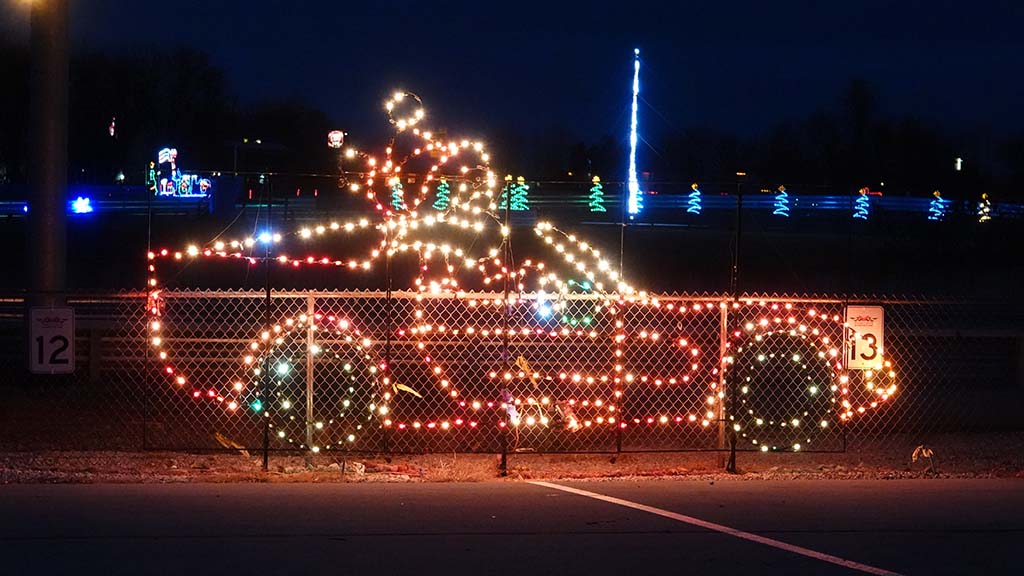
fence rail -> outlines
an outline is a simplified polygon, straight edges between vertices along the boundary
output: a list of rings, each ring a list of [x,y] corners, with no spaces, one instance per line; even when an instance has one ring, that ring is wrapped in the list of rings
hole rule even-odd
[[[19,298],[0,299],[0,373],[5,375],[0,433],[10,449],[158,449],[215,450],[238,446],[250,449],[373,452],[609,452],[725,450],[733,439],[739,451],[844,451],[900,434],[923,438],[936,432],[1017,429],[1024,383],[1024,310],[996,304],[882,297],[850,299],[836,297],[753,295],[737,299],[715,294],[676,294],[629,300],[604,300],[588,295],[517,294],[507,304],[499,292],[428,296],[410,292],[275,292],[241,291],[181,291],[164,291],[157,316],[146,315],[151,302],[143,292],[72,297],[77,319],[75,374],[65,379],[33,378],[25,373],[24,302]],[[849,304],[876,304],[885,308],[885,366],[865,373],[837,366],[845,356],[844,307]]]

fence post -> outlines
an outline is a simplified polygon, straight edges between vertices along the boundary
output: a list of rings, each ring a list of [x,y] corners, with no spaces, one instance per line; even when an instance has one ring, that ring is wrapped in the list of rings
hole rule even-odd
[[[622,395],[622,400],[619,404],[619,420],[616,424],[616,451],[611,459],[611,463],[615,463],[618,457],[622,452],[622,425],[626,422],[624,407],[626,400],[625,395]]]
[[[89,347],[88,366],[89,379],[90,383],[96,383],[101,379],[103,362],[102,349],[102,334],[99,328],[93,327],[88,332]]]
[[[1017,367],[1016,382],[1019,389],[1024,389],[1024,334],[1019,334],[1017,341]]]
[[[627,415],[626,404],[629,398],[626,390],[627,382],[621,382],[616,385],[616,400],[620,400],[618,403],[618,422],[616,422],[616,452],[611,459],[611,463],[615,463],[618,457],[622,452],[623,427],[627,421]],[[624,349],[626,345],[624,340],[621,348],[616,349],[623,352],[623,356],[620,357],[620,363],[624,364],[626,362]]]
[[[502,357],[505,369],[509,369],[512,363],[510,353],[510,342],[509,335],[511,307],[509,301],[510,286],[509,277],[512,272],[511,267],[511,231],[510,214],[512,202],[511,197],[511,176],[506,176],[505,209],[503,229],[503,259],[502,263],[503,273],[504,310],[502,325]],[[514,424],[509,417],[508,424],[502,430],[501,453],[499,471],[501,477],[507,476],[508,443],[509,427]],[[514,403],[515,397],[509,392],[507,402]],[[503,391],[503,400],[505,395]]]
[[[383,378],[386,385],[391,385],[391,358],[393,323],[392,265],[392,241],[390,232],[391,228],[388,225],[385,229],[385,251],[386,314],[387,320],[385,330],[385,346]],[[385,462],[390,463],[392,459],[390,442],[391,426],[385,426],[383,432],[384,440]],[[391,224],[389,219],[387,224]]]
[[[728,337],[728,300],[723,300],[719,306],[720,314],[719,347],[719,379],[716,396],[719,396],[718,401],[718,452],[717,463],[719,467],[725,467],[726,463],[725,458],[726,439],[725,422],[726,417],[724,397],[721,393],[725,389],[726,381],[726,360]]]
[[[270,424],[267,403],[271,383],[270,370],[270,354],[264,353],[263,371],[259,393],[260,407],[260,415],[263,421],[263,471],[267,472],[269,468],[269,432]],[[268,331],[273,327],[272,304],[271,271],[271,242],[265,242],[265,324]],[[268,233],[272,233],[273,222],[272,217],[272,207],[273,203],[272,190],[268,185],[264,185],[264,190],[267,194],[267,225]]]
[[[508,426],[503,426],[501,434],[501,449],[499,467],[499,473],[500,477],[506,477],[508,474],[507,468],[508,446]]]
[[[310,292],[307,296],[307,310],[308,322],[307,326],[306,359],[306,438],[307,451],[305,460],[308,467],[312,465],[314,417],[313,401],[314,397],[314,357],[313,348],[315,341],[315,296]]]
[[[150,394],[152,393],[153,381],[152,377],[153,363],[152,356],[153,352],[153,348],[150,344],[148,337],[148,326],[144,325],[142,330],[144,353],[143,381],[142,414],[142,450],[146,452],[149,448],[148,443],[148,433],[150,401]],[[145,296],[145,302],[148,307],[149,304],[149,296],[148,291]],[[145,317],[148,325],[149,318]]]

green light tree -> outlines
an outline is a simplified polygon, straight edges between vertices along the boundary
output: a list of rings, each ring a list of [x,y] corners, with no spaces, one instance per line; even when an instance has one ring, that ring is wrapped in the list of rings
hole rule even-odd
[[[404,193],[402,183],[396,179],[391,189],[391,206],[396,211],[404,209],[406,206],[404,199]]]
[[[525,211],[529,210],[529,202],[528,197],[529,187],[522,176],[519,176],[511,189],[511,210],[516,211]]]
[[[505,178],[505,185],[502,189],[499,199],[499,203],[498,207],[500,210],[504,210],[508,208],[509,198],[513,180],[511,175],[507,175]]]
[[[598,176],[594,176],[592,180],[592,186],[590,190],[589,201],[588,205],[591,212],[605,212],[607,211],[604,205],[604,198],[603,187]]]
[[[507,175],[505,179],[506,184],[501,193],[499,203],[499,209],[504,210],[507,208],[513,211],[525,211],[529,210],[529,204],[528,195],[529,187],[526,183],[524,177],[520,176],[513,182],[512,175]]]
[[[445,178],[441,177],[436,190],[436,197],[433,206],[434,209],[440,211],[446,211],[450,205],[450,186]]]

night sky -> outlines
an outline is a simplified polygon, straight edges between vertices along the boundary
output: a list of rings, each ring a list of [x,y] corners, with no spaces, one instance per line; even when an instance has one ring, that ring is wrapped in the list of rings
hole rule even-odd
[[[915,114],[953,129],[1004,135],[1024,129],[1020,106],[1024,88],[1024,2],[729,2],[703,3],[622,1],[489,3],[288,1],[280,0],[182,0],[158,3],[133,0],[72,0],[72,34],[77,46],[118,50],[140,43],[183,44],[207,51],[229,72],[229,80],[245,103],[267,98],[298,96],[325,110],[340,127],[353,132],[379,125],[381,101],[394,87],[419,92],[434,119],[430,125],[485,135],[495,129],[514,127],[539,135],[562,129],[592,140],[609,133],[626,135],[632,47],[640,47],[643,61],[641,120],[648,133],[699,126],[753,135],[783,120],[804,118],[818,109],[835,107],[852,77],[867,79],[878,91],[883,112],[894,115]],[[18,36],[28,29],[24,1],[8,0],[2,28]]]

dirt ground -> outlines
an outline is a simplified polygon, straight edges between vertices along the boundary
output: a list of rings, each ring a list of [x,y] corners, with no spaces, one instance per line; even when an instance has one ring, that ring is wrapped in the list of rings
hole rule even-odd
[[[528,479],[590,479],[644,477],[681,477],[724,481],[791,478],[816,479],[996,477],[1024,477],[1024,433],[974,435],[951,435],[932,438],[926,446],[932,452],[932,458],[912,458],[918,445],[908,439],[888,439],[879,447],[862,447],[843,453],[769,453],[739,452],[737,459],[738,474],[724,472],[724,453],[668,453],[579,455],[575,454],[508,454],[506,474],[502,476],[498,454],[456,454],[392,455],[318,454],[308,462],[301,455],[271,453],[267,472],[262,471],[262,454],[255,453],[107,452],[93,451],[0,452],[0,483],[98,483],[245,482],[427,482],[523,480]]]

